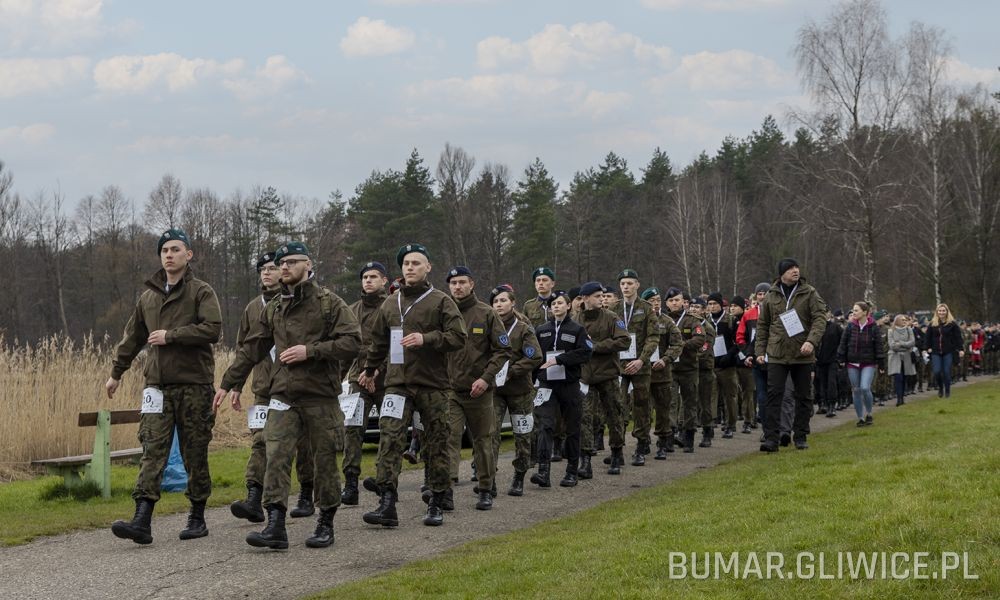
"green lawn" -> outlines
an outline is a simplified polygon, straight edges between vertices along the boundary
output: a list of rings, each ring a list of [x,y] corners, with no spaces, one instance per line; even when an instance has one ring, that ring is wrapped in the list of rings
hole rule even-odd
[[[62,479],[54,476],[42,477],[31,480],[0,484],[0,512],[4,517],[0,525],[0,544],[9,545],[23,544],[38,536],[53,535],[84,528],[108,527],[114,519],[130,519],[135,506],[130,496],[138,470],[137,465],[113,465],[111,474],[112,498],[105,500],[99,497],[80,501],[67,498],[55,500],[42,500],[43,493],[54,485],[61,483]],[[246,496],[244,474],[249,448],[212,451],[209,457],[213,483],[213,492],[208,506],[223,506]],[[164,493],[156,506],[156,514],[167,514],[187,511],[189,505],[183,493]],[[366,445],[362,461],[362,475],[373,475],[376,450],[375,445]],[[501,445],[501,451],[510,450],[514,444],[508,434]],[[422,468],[422,464],[410,465],[404,461],[403,468]],[[463,449],[463,458],[471,457],[471,449]]]
[[[783,451],[774,456],[755,453],[694,475],[575,514],[502,536],[466,544],[434,558],[412,563],[385,575],[334,588],[318,598],[485,597],[613,597],[814,598],[1000,598],[1000,384],[988,382],[955,389],[951,400],[928,400],[878,414],[874,427],[858,429],[852,424],[812,437],[809,451]],[[763,571],[766,551],[783,554],[787,570],[794,570],[797,552],[827,553],[827,565],[841,552],[912,552],[929,551],[931,568],[939,570],[941,552],[968,553],[971,572],[979,575],[979,580],[963,580],[961,569],[946,579],[854,580],[847,579],[775,580],[745,579],[723,574],[718,580],[669,579],[669,553],[741,552],[741,570],[748,552],[758,552]],[[836,573],[828,565],[823,573]]]

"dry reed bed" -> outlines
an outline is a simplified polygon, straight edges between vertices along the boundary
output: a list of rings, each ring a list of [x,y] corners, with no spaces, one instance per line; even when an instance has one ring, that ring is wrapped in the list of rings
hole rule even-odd
[[[0,476],[4,480],[29,474],[31,460],[91,453],[93,444],[94,429],[77,427],[77,413],[102,409],[121,409],[138,408],[143,384],[145,353],[139,355],[112,401],[107,398],[104,385],[110,373],[114,346],[111,340],[74,342],[70,339],[53,337],[34,345],[7,345],[0,337]],[[214,444],[231,446],[247,444],[245,413],[236,413],[226,406],[217,417]],[[112,449],[138,447],[136,423],[112,426]],[[232,351],[221,347],[216,349],[216,381],[220,381],[223,373],[232,360]]]

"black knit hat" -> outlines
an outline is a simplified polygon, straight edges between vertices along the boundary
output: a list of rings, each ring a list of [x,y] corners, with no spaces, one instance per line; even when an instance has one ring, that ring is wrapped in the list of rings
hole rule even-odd
[[[798,262],[793,258],[785,258],[780,260],[778,264],[778,277],[780,277],[791,268],[800,266]]]
[[[741,296],[735,296],[731,299],[730,304],[732,306],[738,306],[745,309],[747,305],[746,299]]]
[[[713,301],[717,303],[721,306],[724,305],[724,298],[720,292],[714,292],[709,294],[707,298],[709,302]]]

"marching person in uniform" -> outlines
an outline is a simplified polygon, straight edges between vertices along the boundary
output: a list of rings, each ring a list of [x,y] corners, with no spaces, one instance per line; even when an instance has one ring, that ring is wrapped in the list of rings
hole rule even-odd
[[[141,544],[152,543],[151,518],[154,506],[160,497],[160,487],[176,427],[185,468],[189,478],[186,495],[191,504],[187,525],[179,534],[181,540],[203,537],[209,533],[204,519],[205,504],[212,491],[207,454],[215,419],[212,407],[212,387],[214,379],[214,359],[211,345],[219,341],[222,328],[221,310],[215,292],[207,283],[195,278],[189,264],[194,255],[184,230],[173,228],[161,234],[157,247],[162,268],[148,279],[118,346],[110,378],[106,382],[106,393],[111,399],[118,389],[122,377],[142,349],[149,345],[138,437],[143,449],[138,476],[132,496],[135,501],[135,512],[131,521],[115,521],[112,526],[113,535]]]
[[[682,436],[684,453],[694,453],[694,440],[698,420],[699,402],[699,352],[706,342],[706,335],[700,319],[691,314],[685,306],[684,292],[677,288],[669,288],[666,293],[666,303],[669,317],[676,323],[683,339],[682,351],[672,364],[672,374],[678,385],[680,398],[678,430]]]
[[[642,298],[650,303],[653,313],[659,321],[660,334],[657,351],[651,358],[651,369],[650,388],[653,407],[655,411],[655,421],[654,432],[657,437],[657,450],[654,460],[666,460],[666,454],[674,452],[671,427],[673,398],[671,368],[673,362],[680,354],[683,347],[683,339],[675,323],[662,309],[661,296],[657,288],[651,287],[642,292]]]

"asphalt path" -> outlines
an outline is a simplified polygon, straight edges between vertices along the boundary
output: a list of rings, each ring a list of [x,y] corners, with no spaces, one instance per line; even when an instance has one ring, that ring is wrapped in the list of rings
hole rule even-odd
[[[649,456],[644,467],[631,467],[627,454],[634,449],[634,440],[627,436],[626,465],[621,476],[607,475],[602,461],[608,450],[594,457],[594,479],[580,482],[574,489],[557,486],[567,462],[553,463],[553,488],[542,489],[526,481],[525,495],[517,499],[504,494],[512,476],[511,453],[501,455],[498,485],[500,493],[491,511],[476,511],[468,460],[460,468],[461,481],[454,490],[456,510],[446,514],[443,527],[425,527],[422,522],[426,507],[420,499],[421,470],[404,471],[400,476],[399,528],[388,529],[364,524],[360,516],[377,505],[377,496],[363,490],[360,506],[339,508],[334,522],[336,543],[328,549],[309,549],[303,543],[315,527],[315,518],[288,519],[289,550],[281,552],[253,548],[245,543],[245,534],[263,527],[233,518],[227,507],[207,510],[209,537],[181,542],[176,535],[185,525],[185,515],[153,516],[153,545],[143,546],[113,537],[109,528],[44,538],[22,546],[0,548],[0,598],[36,599],[180,599],[296,598],[347,582],[375,575],[471,541],[516,530],[634,493],[638,489],[659,485],[751,452],[765,469],[768,456],[758,452],[760,428],[743,435],[738,427],[734,439],[722,439],[718,430],[712,448],[697,448],[692,455],[677,451],[661,462]],[[810,423],[813,434],[841,425],[855,427],[854,409],[847,409],[831,419],[816,414]],[[822,445],[822,438],[810,440],[812,445]],[[797,452],[791,445],[780,452]],[[875,412],[896,409],[890,405]]]

